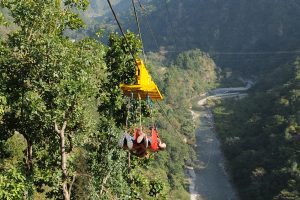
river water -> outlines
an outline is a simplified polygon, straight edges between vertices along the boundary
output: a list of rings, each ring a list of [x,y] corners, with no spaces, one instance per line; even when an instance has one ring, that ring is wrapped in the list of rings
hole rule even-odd
[[[191,200],[238,200],[236,193],[229,179],[230,179],[226,171],[225,166],[225,162],[222,151],[221,152],[220,144],[216,136],[213,123],[213,119],[211,111],[209,109],[205,109],[197,114],[201,116],[195,119],[200,121],[200,125],[196,132],[196,145],[195,150],[197,154],[197,167],[192,168],[188,168],[188,172],[190,177],[191,182],[190,187]]]

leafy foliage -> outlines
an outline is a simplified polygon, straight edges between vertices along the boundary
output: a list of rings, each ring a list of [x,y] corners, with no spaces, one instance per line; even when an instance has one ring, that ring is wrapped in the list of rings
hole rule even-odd
[[[257,83],[258,87],[253,90],[247,98],[239,101],[226,101],[215,108],[214,111],[216,118],[217,131],[222,142],[223,149],[228,160],[233,179],[239,189],[241,198],[244,199],[299,199],[299,191],[299,135],[299,88],[299,62],[297,59],[294,64],[288,64],[277,69],[263,80]],[[281,77],[274,85],[272,77]],[[261,83],[265,87],[259,87]]]
[[[166,112],[153,109],[153,115],[157,121],[163,139],[168,144],[168,150],[152,156],[148,161],[131,157],[131,170],[128,169],[128,154],[117,146],[119,137],[123,130],[127,113],[128,98],[124,97],[119,88],[120,83],[134,83],[135,63],[134,58],[141,54],[141,43],[135,34],[127,31],[126,40],[117,34],[111,34],[107,46],[96,40],[89,37],[74,41],[64,35],[65,30],[78,29],[84,26],[80,13],[88,7],[87,1],[68,0],[56,1],[3,0],[0,5],[7,10],[12,22],[17,28],[10,31],[6,37],[0,39],[0,132],[0,199],[32,198],[43,199],[126,199],[140,198],[147,199],[183,198],[188,198],[184,170],[185,162],[191,160],[192,149],[183,141],[193,138],[194,125],[186,101],[197,91],[202,92],[213,86],[215,79],[215,65],[209,57],[198,50],[182,53],[168,69],[164,66],[158,70],[152,67],[153,78],[159,83],[160,87],[166,94],[167,103],[161,105]],[[143,124],[151,124],[149,106],[143,101],[142,106]],[[132,126],[137,122],[134,111],[129,119]],[[136,110],[137,102],[132,102],[132,110]],[[179,79],[176,84],[172,79]],[[180,87],[174,87],[180,82]]]
[[[32,182],[41,192],[44,186],[57,186],[69,180],[71,174],[76,174],[75,162],[71,159],[76,153],[72,147],[80,147],[90,132],[94,131],[96,122],[89,118],[89,114],[86,110],[90,101],[95,99],[100,83],[105,77],[105,65],[103,60],[104,52],[104,46],[96,41],[88,39],[74,42],[64,37],[62,33],[65,28],[78,28],[83,25],[77,14],[73,13],[75,9],[84,9],[87,1],[65,1],[63,8],[60,1],[17,1],[1,1],[2,5],[9,9],[14,20],[20,29],[10,34],[7,40],[2,43],[1,60],[2,92],[7,100],[7,109],[3,116],[1,126],[4,135],[2,139],[6,139],[13,135],[16,131],[24,136],[27,144],[25,164],[26,164],[25,173],[28,186],[32,188]],[[64,175],[62,176],[59,171],[59,165],[63,165],[64,159],[59,164],[59,159],[65,152],[59,156],[59,149],[66,146],[59,146],[55,129],[57,123],[63,125],[68,124],[66,135],[60,135],[61,142],[64,136],[68,138],[66,151],[70,153],[69,158],[70,167],[66,169],[62,168]],[[60,196],[57,188],[52,187],[48,194],[52,196]],[[34,191],[23,195],[33,195]],[[61,175],[63,179],[56,178]],[[33,159],[33,151],[35,156]]]
[[[24,191],[25,193],[25,181],[26,179],[20,170],[13,166],[12,166],[7,169],[5,169],[1,170],[0,179],[0,198],[3,199],[21,199],[23,196]]]

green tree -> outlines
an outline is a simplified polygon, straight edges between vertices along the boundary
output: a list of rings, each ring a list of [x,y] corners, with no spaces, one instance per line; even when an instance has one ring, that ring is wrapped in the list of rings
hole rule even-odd
[[[73,147],[79,146],[86,135],[92,131],[95,125],[94,121],[89,121],[87,109],[89,103],[94,100],[98,93],[98,87],[105,77],[105,65],[103,61],[104,51],[104,46],[96,41],[88,39],[74,42],[63,36],[63,31],[67,28],[73,29],[82,27],[83,23],[76,11],[87,8],[88,1],[20,1],[6,0],[1,2],[1,6],[8,8],[15,23],[19,26],[18,30],[10,34],[8,39],[2,43],[1,60],[2,91],[7,98],[8,111],[4,113],[2,127],[2,131],[7,139],[16,131],[23,135],[27,142],[26,159],[26,165],[27,183],[30,183],[29,179],[37,180],[34,176],[37,172],[33,168],[33,151],[42,148],[48,149],[43,158],[49,153],[48,157],[54,164],[59,154],[61,173],[61,182],[64,199],[70,199],[71,195],[72,184],[77,176],[75,169],[70,166],[72,159]],[[40,166],[36,166],[36,169],[41,169],[45,163]],[[35,164],[40,164],[39,160],[35,160]],[[39,178],[38,181],[48,182]],[[56,153],[60,148],[60,154]],[[36,182],[35,184],[42,185]]]
[[[107,80],[100,89],[101,96],[100,97],[99,110],[100,114],[108,118],[114,118],[118,124],[118,125],[125,124],[126,114],[126,104],[127,106],[126,100],[122,95],[121,91],[119,87],[120,83],[132,84],[136,81],[134,78],[136,66],[134,59],[138,57],[141,52],[141,43],[137,36],[131,32],[127,32],[125,36],[127,38],[121,37],[117,34],[111,34],[109,38],[108,49],[106,53],[105,60],[107,67],[108,75]]]

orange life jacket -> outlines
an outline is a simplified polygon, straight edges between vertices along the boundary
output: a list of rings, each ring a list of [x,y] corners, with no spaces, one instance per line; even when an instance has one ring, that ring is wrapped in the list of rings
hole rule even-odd
[[[153,127],[151,133],[151,141],[152,139],[151,144],[151,149],[154,151],[158,151],[159,149],[158,139],[159,137],[157,129]]]

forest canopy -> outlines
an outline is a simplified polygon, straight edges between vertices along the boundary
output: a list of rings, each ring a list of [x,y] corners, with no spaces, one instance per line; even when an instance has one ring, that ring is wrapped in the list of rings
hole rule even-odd
[[[79,40],[72,40],[64,34],[66,30],[84,28],[84,23],[79,14],[88,8],[88,1],[62,0],[52,1],[2,0],[0,20],[7,29],[0,41],[0,72],[1,76],[0,99],[0,199],[111,199],[115,198],[124,199],[140,198],[149,199],[188,198],[184,170],[185,162],[193,159],[193,151],[185,141],[194,139],[194,126],[188,103],[194,92],[201,92],[213,87],[216,78],[214,61],[199,50],[192,50],[181,55],[168,67],[152,58],[147,62],[154,79],[165,94],[167,101],[160,104],[162,111],[155,107],[153,113],[162,137],[168,145],[167,150],[148,159],[138,159],[131,156],[130,171],[128,164],[128,154],[118,147],[119,139],[125,128],[128,98],[124,97],[119,87],[120,82],[134,83],[135,63],[131,53],[136,57],[141,54],[141,43],[138,36],[128,31],[125,39],[116,33],[111,33],[107,44],[100,42],[97,36],[83,38]],[[142,115],[144,125],[151,125],[148,108],[143,101]],[[175,85],[174,79],[180,79],[179,94],[172,89]],[[209,71],[209,77],[203,77],[204,71]],[[206,84],[196,84],[193,80],[198,80],[202,83],[209,82]],[[137,124],[133,119],[131,126]]]

